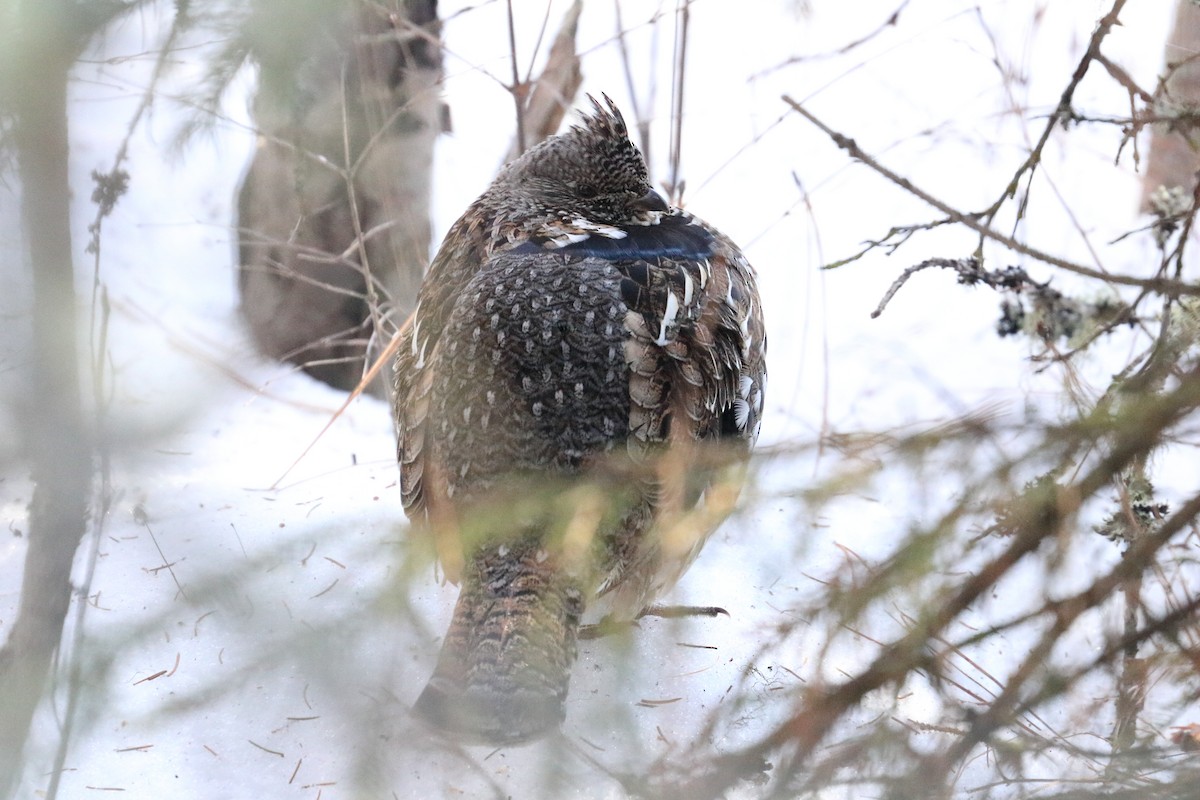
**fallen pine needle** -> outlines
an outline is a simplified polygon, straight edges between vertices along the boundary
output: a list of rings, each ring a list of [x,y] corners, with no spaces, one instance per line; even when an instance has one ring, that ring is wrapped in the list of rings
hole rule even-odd
[[[278,756],[282,758],[285,757],[284,753],[270,749],[258,744],[251,740],[247,740],[250,744],[259,749],[270,754]]]
[[[151,681],[168,674],[168,670],[161,670],[135,682],[133,685],[138,685],[145,682]]]

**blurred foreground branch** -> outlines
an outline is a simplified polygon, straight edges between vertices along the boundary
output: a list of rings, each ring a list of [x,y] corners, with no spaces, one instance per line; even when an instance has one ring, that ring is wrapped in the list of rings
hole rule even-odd
[[[1009,203],[1018,222],[1024,217],[1049,137],[1083,118],[1073,108],[1075,92],[1093,62],[1141,103],[1153,98],[1103,55],[1102,46],[1126,3],[1115,0],[1096,26],[1055,107],[992,205],[978,211],[963,210],[893,170],[789,96],[782,100],[853,159],[938,212],[934,220],[897,227],[831,267],[842,267],[877,249],[891,255],[916,234],[947,226],[970,230],[980,237],[975,253],[923,260],[903,271],[879,303],[875,318],[915,273],[934,267],[953,271],[962,285],[988,287],[1005,295],[998,334],[1029,333],[1063,370],[1069,387],[1078,381],[1068,357],[1123,329],[1152,342],[1115,369],[1101,392],[1075,391],[1063,422],[1016,426],[1011,447],[973,483],[953,472],[950,509],[920,520],[882,564],[864,564],[824,586],[812,605],[790,610],[797,623],[781,623],[775,647],[821,620],[827,638],[818,653],[804,655],[817,666],[787,693],[790,709],[758,740],[700,759],[695,751],[661,759],[655,790],[669,797],[718,797],[752,782],[770,797],[822,797],[838,787],[850,795],[901,798],[1114,796],[1180,798],[1194,794],[1196,766],[1179,759],[1156,721],[1186,712],[1194,699],[1199,645],[1196,539],[1200,514],[1200,486],[1191,481],[1174,504],[1157,498],[1149,481],[1154,458],[1175,448],[1192,448],[1200,416],[1200,325],[1196,325],[1199,288],[1182,265],[1197,204],[1183,201],[1149,226],[1116,239],[1143,233],[1159,250],[1159,262],[1132,261],[1124,274],[1094,268],[997,228],[997,216]],[[857,455],[880,473],[908,461],[946,481],[939,459],[965,474],[970,451],[997,431],[985,430],[874,439]],[[984,243],[1102,285],[1105,296],[1084,300],[1068,296],[1018,266],[984,269]],[[1123,549],[1119,559],[1080,567],[1062,587],[1051,580],[1097,532]],[[894,708],[918,686],[937,698],[929,720],[904,719]],[[870,658],[824,663],[840,633],[871,643]],[[980,657],[982,647],[1004,648],[1010,638],[1025,645],[999,659]],[[881,615],[900,623],[900,633],[868,633]],[[1112,120],[1127,132],[1147,119],[1136,107],[1126,120]],[[1073,718],[1067,731],[1048,721],[1051,708]],[[963,786],[964,774],[996,775],[996,782]],[[1052,787],[1056,782],[1094,784],[1095,792]],[[1101,507],[1113,508],[1102,525],[1089,524]],[[813,497],[845,491],[834,482],[831,488],[809,490]],[[1060,337],[1076,348],[1063,356],[1055,348]],[[1024,487],[1012,485],[1014,475],[1032,475]],[[1083,636],[1091,649],[1073,650]],[[1103,722],[1077,724],[1081,715]]]
[[[18,615],[0,654],[0,795],[9,795],[19,782],[22,755],[32,719],[46,685],[71,599],[70,575],[75,552],[85,531],[92,478],[92,448],[81,404],[68,169],[67,83],[69,70],[89,35],[109,21],[103,16],[92,19],[96,29],[80,29],[74,2],[30,2],[19,5],[19,24],[24,36],[15,54],[18,91],[6,97],[13,116],[13,144],[21,185],[23,226],[33,287],[33,350],[29,359],[25,401],[32,410],[23,444],[30,460],[35,486],[29,513],[29,536]],[[107,4],[113,15],[125,9],[122,4]]]

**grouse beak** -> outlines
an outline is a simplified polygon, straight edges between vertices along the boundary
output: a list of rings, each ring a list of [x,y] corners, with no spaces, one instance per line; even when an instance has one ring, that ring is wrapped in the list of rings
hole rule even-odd
[[[668,212],[670,207],[661,195],[652,189],[644,195],[630,204],[634,209],[647,211]]]

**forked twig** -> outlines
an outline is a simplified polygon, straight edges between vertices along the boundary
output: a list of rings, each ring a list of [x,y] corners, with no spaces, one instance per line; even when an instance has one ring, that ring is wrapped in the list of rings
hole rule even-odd
[[[525,127],[525,102],[527,91],[527,85],[521,80],[519,72],[515,36],[515,27],[514,12],[512,0],[507,1],[507,16],[511,69],[511,84],[508,88],[513,98],[516,113],[517,143],[518,154],[524,152],[527,146],[527,139]]]
[[[868,248],[855,256],[832,265],[838,266],[858,258],[873,247],[881,245],[894,235],[910,235],[916,231],[951,223],[961,224],[1013,251],[1076,274],[1116,284],[1134,286],[1170,295],[1200,295],[1200,286],[1165,278],[1139,278],[1096,270],[1028,245],[994,229],[980,220],[987,212],[965,213],[954,208],[887,167],[864,151],[853,139],[833,129],[792,98],[784,94],[781,100],[828,136],[838,147],[844,150],[855,160],[863,164],[893,183],[946,215],[946,219],[926,224],[893,229],[883,240],[872,242]]]

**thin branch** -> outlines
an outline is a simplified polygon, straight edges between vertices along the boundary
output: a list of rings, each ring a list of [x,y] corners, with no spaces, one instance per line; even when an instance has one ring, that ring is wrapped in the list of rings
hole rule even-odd
[[[1059,124],[1071,118],[1074,93],[1085,75],[1092,60],[1099,56],[1101,43],[1118,21],[1119,14],[1127,0],[1115,0],[1111,9],[1098,23],[1091,37],[1087,48],[1060,97],[1058,105],[1048,119],[1040,137],[1022,165],[1018,168],[1005,191],[993,205],[979,215],[990,224],[1006,200],[1016,196],[1022,176],[1028,173],[1027,186],[1031,183],[1041,159],[1042,152],[1052,133]],[[1019,205],[1016,219],[1023,218],[1029,194],[1027,190]]]
[[[952,223],[961,224],[1015,252],[1023,254],[1047,264],[1083,276],[1117,284],[1133,286],[1171,295],[1200,295],[1200,287],[1180,281],[1161,278],[1145,279],[1099,271],[1040,250],[997,231],[980,220],[987,212],[967,213],[961,212],[917,186],[908,179],[889,169],[861,149],[853,139],[831,128],[796,101],[784,94],[783,101],[824,133],[840,148],[844,150],[853,158],[881,175],[894,184],[946,215],[946,219],[922,226],[914,226],[910,229],[893,229],[893,233],[907,231],[908,235],[920,229]],[[890,235],[874,245],[882,244]]]
[[[357,244],[359,262],[354,265],[363,278],[368,311],[373,331],[378,335],[383,329],[380,307],[379,295],[376,290],[376,282],[369,258],[354,178],[349,168],[352,161],[352,149],[350,139],[351,125],[349,115],[347,88],[347,64],[343,62],[340,84],[341,100],[343,161],[347,166],[344,183],[354,232],[354,240]],[[384,380],[384,397],[390,397],[391,387]]]
[[[512,0],[507,0],[507,18],[510,53],[511,75],[511,85],[508,87],[513,99],[515,108],[517,133],[516,132],[518,154],[524,152],[527,147],[527,139],[525,127],[525,98],[527,87],[520,79],[518,64],[518,57],[516,44],[514,10]]]
[[[682,196],[684,189],[684,184],[680,176],[680,168],[682,144],[682,135],[688,30],[690,19],[690,0],[680,0],[677,5],[673,65],[671,135],[669,157],[669,173],[666,187],[671,202],[676,205],[682,205]]]
[[[650,124],[649,113],[653,106],[655,91],[657,84],[654,71],[650,72],[649,79],[648,98],[644,104],[639,101],[637,87],[627,40],[627,34],[622,15],[623,3],[619,0],[612,0],[616,26],[615,39],[618,45],[621,62],[638,134],[638,145],[649,168],[653,169],[652,153],[650,147]],[[651,64],[656,63],[656,53],[659,27],[655,26],[652,31],[652,46],[649,60]],[[637,80],[644,76],[638,75]]]
[[[898,7],[887,16],[885,20],[869,32],[846,44],[825,52],[793,56],[776,65],[752,74],[749,79],[753,81],[763,78],[777,71],[793,65],[832,58],[845,55],[855,50],[883,34],[890,29],[896,27],[902,13],[912,0],[903,0]]]

